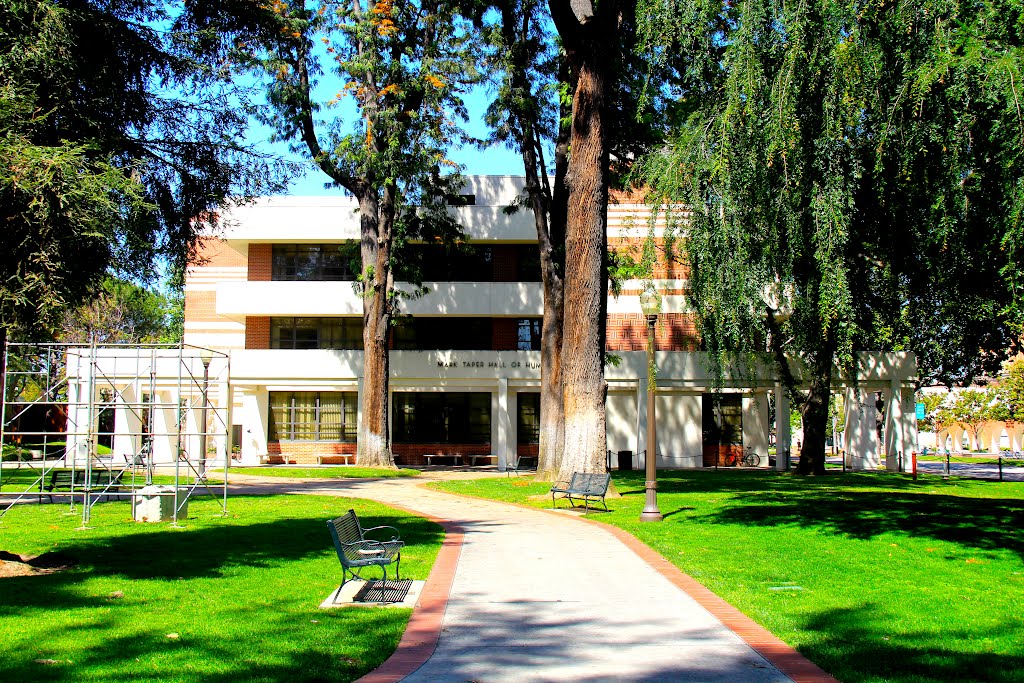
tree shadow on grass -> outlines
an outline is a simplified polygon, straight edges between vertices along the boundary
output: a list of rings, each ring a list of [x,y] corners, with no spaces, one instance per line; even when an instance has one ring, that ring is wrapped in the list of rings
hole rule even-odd
[[[722,508],[702,518],[713,522],[768,527],[791,526],[812,529],[859,539],[870,539],[886,532],[955,543],[982,550],[1008,550],[1024,556],[1024,502],[1004,499],[966,498],[948,495],[857,491],[809,491],[769,500],[759,495],[737,494]]]
[[[189,613],[203,609],[202,600],[182,605],[180,623],[173,639],[168,637],[167,630],[143,619],[132,623],[133,633],[125,636],[123,618],[114,611],[104,616],[78,621],[60,634],[45,634],[25,649],[0,658],[8,680],[57,681],[99,680],[104,681],[142,680],[227,682],[232,681],[351,681],[380,665],[394,651],[408,618],[409,610],[364,608],[319,610],[314,606],[296,609],[295,605],[284,601],[268,601],[257,606],[240,605],[216,623],[224,628],[214,632],[190,626]],[[99,634],[99,644],[87,648],[75,644],[82,640],[93,642]],[[120,627],[119,636],[112,631]]]
[[[983,681],[997,683],[1019,682],[1024,680],[1024,655],[987,651],[976,644],[980,641],[998,641],[1019,643],[1024,633],[1024,625],[1020,621],[984,632],[976,629],[962,631],[946,629],[905,631],[898,618],[888,613],[882,605],[866,603],[854,607],[825,610],[808,615],[798,629],[814,634],[814,639],[799,649],[803,654],[842,681],[881,680],[898,682],[937,683],[951,681]]]
[[[232,568],[267,568],[319,558],[335,558],[335,552],[326,524],[326,518],[306,516],[282,517],[262,522],[240,524],[238,519],[225,519],[222,525],[214,521],[209,526],[175,529],[162,524],[159,528],[140,525],[123,535],[80,537],[68,534],[60,539],[60,551],[77,562],[73,570],[51,575],[4,579],[0,585],[6,594],[0,612],[43,605],[70,608],[84,605],[95,606],[95,601],[81,598],[74,589],[82,580],[97,576],[113,576],[133,580],[160,580],[173,581],[219,577]],[[444,537],[444,530],[433,522],[414,516],[395,517],[360,515],[364,527],[387,525],[396,527],[408,547],[440,544]]]
[[[908,478],[869,474],[828,475],[821,477],[796,477],[768,472],[668,472],[659,474],[659,492],[666,494],[723,494],[727,496],[720,507],[711,513],[694,518],[711,522],[766,527],[799,527],[861,539],[869,539],[889,532],[955,543],[982,550],[1009,550],[1024,557],[1024,501],[1012,498],[965,497],[931,492]],[[628,473],[623,479],[625,487],[635,485]]]

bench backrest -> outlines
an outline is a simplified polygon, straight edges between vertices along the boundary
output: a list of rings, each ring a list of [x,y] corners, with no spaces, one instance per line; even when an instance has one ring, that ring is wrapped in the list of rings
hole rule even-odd
[[[338,557],[343,566],[353,566],[348,564],[358,559],[358,550],[350,547],[346,549],[346,544],[351,544],[363,540],[362,529],[355,512],[351,509],[346,513],[327,522]]]
[[[605,495],[610,481],[610,474],[604,473],[587,473],[575,472],[572,476],[569,489],[576,491],[585,492],[592,495]]]

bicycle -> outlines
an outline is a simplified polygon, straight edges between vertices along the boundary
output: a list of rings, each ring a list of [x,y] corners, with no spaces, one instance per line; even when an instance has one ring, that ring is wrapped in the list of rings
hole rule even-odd
[[[741,466],[746,467],[758,467],[761,462],[760,456],[755,453],[752,447],[747,447],[745,453],[740,462]]]

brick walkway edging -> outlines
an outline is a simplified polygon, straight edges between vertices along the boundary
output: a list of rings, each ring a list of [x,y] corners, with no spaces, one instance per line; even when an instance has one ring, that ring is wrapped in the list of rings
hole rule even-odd
[[[707,610],[753,649],[779,670],[797,683],[838,683],[837,680],[759,624],[678,568],[641,541],[622,529],[593,520],[579,520],[601,525],[674,585]]]
[[[396,683],[415,671],[428,660],[436,648],[442,624],[464,539],[464,528],[450,521],[387,502],[388,506],[432,521],[442,526],[445,532],[445,537],[419,599],[395,652],[377,668],[358,679],[355,683]]]
[[[597,525],[607,530],[660,574],[703,607],[770,663],[796,683],[839,683],[836,679],[770,632],[678,568],[640,540],[620,528],[598,521],[570,515],[578,521]],[[441,623],[449,595],[463,540],[463,529],[447,520],[441,520],[414,510],[404,509],[410,513],[425,517],[444,526],[446,537],[417,607],[394,654],[377,669],[358,679],[356,683],[395,683],[416,670],[432,655],[440,635]],[[564,517],[563,512],[503,501],[491,501]],[[475,500],[480,498],[446,491],[442,493]]]

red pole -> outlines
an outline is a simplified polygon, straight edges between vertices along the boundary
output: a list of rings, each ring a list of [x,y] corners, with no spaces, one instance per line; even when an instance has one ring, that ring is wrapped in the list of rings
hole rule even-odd
[[[912,451],[912,479],[916,481],[917,479],[917,455],[916,451]]]

